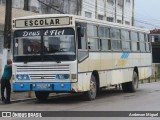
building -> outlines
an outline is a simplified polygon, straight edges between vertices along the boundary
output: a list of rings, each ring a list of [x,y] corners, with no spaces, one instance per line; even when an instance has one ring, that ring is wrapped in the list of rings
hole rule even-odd
[[[3,71],[4,64],[6,64],[7,58],[11,58],[12,57],[9,53],[8,55],[8,50],[3,48],[4,38],[4,31],[3,33],[4,29],[5,13],[5,6],[0,5],[0,77],[1,79],[1,75]],[[13,8],[12,11],[12,18],[20,17],[24,16],[33,15],[38,14],[33,12],[28,11],[20,10],[22,9],[17,9]]]
[[[159,56],[160,52],[160,29],[155,29],[150,31],[150,35],[152,43],[152,53],[153,63],[160,63],[160,54]]]
[[[12,18],[25,16],[37,14],[71,14],[84,16],[90,18],[94,18],[111,22],[114,22],[127,25],[134,25],[134,0],[12,0],[12,7],[13,5],[12,14]],[[0,0],[0,75],[1,77],[2,69],[8,57],[7,51],[3,48],[3,41],[4,43],[3,36],[4,23],[5,13],[5,1],[7,0]]]
[[[91,18],[95,18],[97,19],[104,20],[112,22],[121,23],[119,24],[133,25],[134,23],[134,0],[12,0],[13,2],[13,7],[15,8],[27,10],[38,13],[45,14],[70,14],[79,15]],[[0,0],[0,4],[5,4],[5,0]]]

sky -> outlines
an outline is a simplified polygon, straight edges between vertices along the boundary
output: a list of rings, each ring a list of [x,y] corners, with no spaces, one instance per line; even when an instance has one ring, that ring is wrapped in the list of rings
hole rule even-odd
[[[146,27],[150,29],[156,29],[154,28],[160,29],[160,0],[135,0],[135,16],[136,26]]]

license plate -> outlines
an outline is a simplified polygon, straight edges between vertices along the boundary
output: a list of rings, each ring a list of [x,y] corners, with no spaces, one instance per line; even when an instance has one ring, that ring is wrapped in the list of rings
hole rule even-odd
[[[47,84],[38,84],[37,83],[36,88],[48,88]]]

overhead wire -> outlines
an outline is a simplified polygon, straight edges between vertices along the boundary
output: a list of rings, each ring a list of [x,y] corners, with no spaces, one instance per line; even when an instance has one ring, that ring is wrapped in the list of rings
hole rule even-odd
[[[151,26],[156,27],[160,27],[160,25],[154,24],[151,22],[149,22],[143,19],[136,19],[138,18],[134,19],[135,22],[136,20],[136,22]],[[88,10],[92,12],[96,12],[92,9],[87,8],[89,7],[93,8],[95,9],[95,4],[91,3],[89,3],[85,1],[82,8]],[[111,10],[113,9],[108,9],[107,7],[106,13],[108,13],[114,15],[115,15],[115,11]],[[104,7],[103,7],[99,5],[97,5],[97,9],[100,10],[104,10]],[[125,15],[124,18],[131,19],[132,16]],[[125,10],[125,14],[127,14],[128,12],[128,14],[133,10],[129,9],[131,10],[128,9],[127,13]],[[122,17],[122,15],[119,11],[119,14],[117,11],[116,15]],[[160,20],[156,19],[155,20],[159,22]],[[88,6],[88,7],[84,7],[87,6]]]

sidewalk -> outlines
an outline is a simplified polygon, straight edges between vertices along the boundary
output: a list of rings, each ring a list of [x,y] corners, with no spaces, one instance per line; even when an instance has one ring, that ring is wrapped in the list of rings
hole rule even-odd
[[[35,93],[33,92],[11,92],[11,101],[20,101],[24,100],[35,99],[36,97],[35,98]]]

